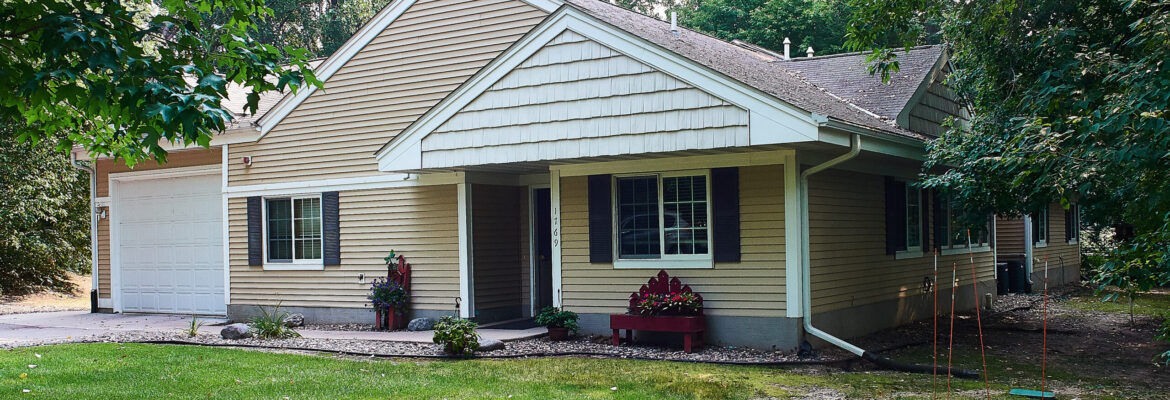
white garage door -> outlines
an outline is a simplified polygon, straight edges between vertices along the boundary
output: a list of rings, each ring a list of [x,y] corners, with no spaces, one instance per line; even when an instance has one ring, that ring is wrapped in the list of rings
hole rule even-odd
[[[218,173],[192,176],[151,179],[119,180],[113,198],[118,230],[116,234],[120,269],[116,278],[122,311],[225,315],[222,227],[221,178]]]

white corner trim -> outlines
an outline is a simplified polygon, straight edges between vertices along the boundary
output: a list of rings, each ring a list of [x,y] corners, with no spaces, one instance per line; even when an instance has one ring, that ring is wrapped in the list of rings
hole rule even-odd
[[[550,200],[550,222],[552,262],[552,288],[553,306],[560,308],[564,306],[562,300],[562,261],[560,208],[561,192],[561,179],[559,170],[552,170],[549,174]]]
[[[415,0],[396,0],[384,8],[376,15],[329,57],[316,68],[316,75],[318,80],[324,83],[361,50],[415,3]],[[285,96],[272,108],[257,121],[260,133],[256,140],[261,139],[303,102],[318,89],[314,86],[306,86],[291,96]]]
[[[112,298],[99,298],[98,301],[98,307],[101,308],[113,308],[113,303]]]
[[[772,96],[718,73],[629,33],[612,27],[574,8],[564,6],[536,27],[409,126],[377,152],[379,170],[389,172],[422,169],[421,140],[439,127],[497,82],[563,32],[569,30],[609,47],[619,52],[750,112],[749,125],[749,140],[752,145],[813,141],[819,140],[818,127],[811,114],[781,101]]]
[[[465,319],[475,316],[474,303],[474,268],[473,264],[474,260],[472,252],[474,251],[472,229],[472,190],[468,183],[457,183],[458,232],[459,258],[459,267],[460,317]]]
[[[229,174],[228,173],[229,152],[228,145],[225,144],[221,150],[222,157],[221,164],[221,186],[222,240],[222,260],[224,271],[224,304],[229,306],[231,297],[230,290],[230,244],[229,221],[229,199],[227,191]]]

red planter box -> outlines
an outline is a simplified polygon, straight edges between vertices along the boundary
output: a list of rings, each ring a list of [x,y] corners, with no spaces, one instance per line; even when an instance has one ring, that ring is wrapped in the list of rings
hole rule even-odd
[[[706,326],[705,316],[701,315],[695,316],[644,316],[624,314],[611,315],[612,343],[615,347],[620,345],[620,330],[625,329],[627,341],[632,343],[632,331],[637,330],[683,333],[684,343],[684,349],[685,353],[691,353],[693,346],[702,346],[704,333]]]
[[[404,315],[397,313],[395,309],[392,308],[386,311],[376,310],[376,317],[375,330],[397,330],[405,328],[407,321]]]

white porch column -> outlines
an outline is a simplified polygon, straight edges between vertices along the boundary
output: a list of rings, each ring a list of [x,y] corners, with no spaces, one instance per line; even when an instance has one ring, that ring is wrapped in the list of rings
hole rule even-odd
[[[805,244],[803,238],[801,190],[799,177],[800,169],[795,152],[790,152],[784,156],[784,189],[785,267],[786,316],[790,318],[798,318],[802,316],[803,312],[801,291],[803,287],[801,280],[802,272],[801,268],[802,254],[801,249]]]
[[[560,171],[556,169],[552,169],[549,174],[550,184],[550,212],[551,230],[552,274],[553,306],[558,308],[563,307],[562,300],[562,260],[560,207],[561,203],[561,186]]]
[[[471,208],[472,202],[472,193],[471,186],[465,181],[457,184],[458,210],[459,273],[460,305],[459,309],[461,318],[470,318],[475,315],[474,311],[473,258],[472,212]]]

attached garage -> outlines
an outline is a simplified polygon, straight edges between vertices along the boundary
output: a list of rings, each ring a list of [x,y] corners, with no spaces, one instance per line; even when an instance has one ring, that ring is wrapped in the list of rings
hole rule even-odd
[[[219,165],[110,174],[111,276],[114,311],[214,315],[226,315],[225,296],[225,271],[223,261],[223,211],[221,170]]]

